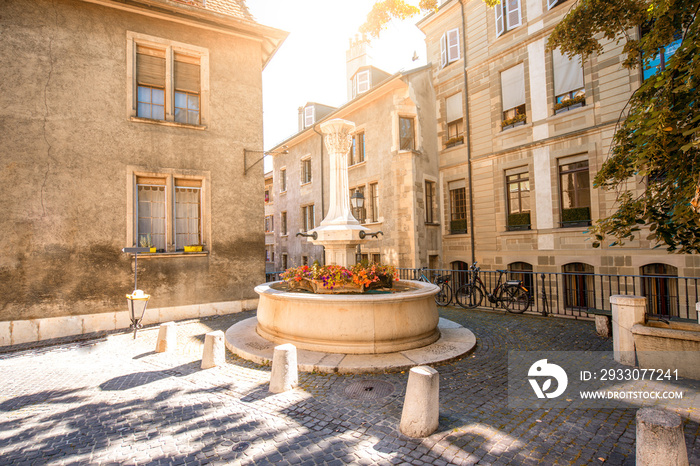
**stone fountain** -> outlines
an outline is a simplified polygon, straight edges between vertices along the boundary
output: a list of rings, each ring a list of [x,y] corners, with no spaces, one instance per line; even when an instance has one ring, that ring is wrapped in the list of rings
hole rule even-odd
[[[317,294],[287,291],[281,282],[265,283],[254,288],[259,297],[257,315],[232,326],[226,333],[227,347],[235,354],[259,363],[269,362],[275,345],[291,343],[299,350],[299,369],[303,371],[348,372],[374,372],[388,370],[402,370],[416,365],[453,359],[471,351],[476,344],[475,336],[467,329],[439,317],[434,297],[440,289],[432,284],[414,281],[399,281],[397,287],[400,291],[384,294]],[[321,224],[306,235],[313,244],[324,246],[326,263],[348,267],[354,265],[357,245],[368,241],[369,230],[358,222],[351,213],[348,183],[347,160],[354,123],[336,118],[322,124],[321,128],[330,160],[330,200],[328,212]]]

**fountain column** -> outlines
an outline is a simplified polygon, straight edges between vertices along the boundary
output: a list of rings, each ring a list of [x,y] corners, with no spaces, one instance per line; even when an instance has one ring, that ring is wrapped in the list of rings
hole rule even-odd
[[[360,238],[360,231],[369,232],[368,228],[362,226],[351,213],[349,186],[348,185],[347,158],[352,142],[351,134],[355,127],[354,123],[340,119],[334,119],[320,125],[330,160],[330,200],[328,213],[319,226],[309,232],[318,234],[316,239],[308,238],[313,244],[325,246],[325,264],[330,265],[338,265],[348,267],[356,264],[355,253],[357,245],[368,241]]]

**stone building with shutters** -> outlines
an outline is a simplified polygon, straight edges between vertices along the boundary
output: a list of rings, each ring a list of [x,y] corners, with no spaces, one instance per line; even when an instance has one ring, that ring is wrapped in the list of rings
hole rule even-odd
[[[125,294],[134,289],[134,258],[120,249],[144,244],[156,250],[138,257],[138,287],[151,295],[145,323],[225,313],[255,306],[254,286],[265,280],[264,237],[259,221],[263,216],[262,165],[250,162],[262,152],[262,71],[286,37],[284,32],[256,23],[243,0],[172,1],[166,0],[60,0],[10,0],[2,4],[0,50],[3,66],[0,71],[2,144],[0,201],[7,207],[0,223],[4,244],[0,256],[0,346],[128,327]]]
[[[327,212],[330,197],[328,152],[323,143],[319,125],[325,121],[338,118],[351,121],[356,124],[348,161],[349,196],[356,191],[364,196],[364,207],[353,212],[356,218],[373,232],[381,230],[384,234],[361,245],[361,259],[407,267],[417,267],[423,263],[437,265],[440,246],[436,189],[438,182],[435,107],[430,68],[423,67],[391,75],[367,63],[366,41],[352,40],[347,56],[348,102],[336,109],[310,102],[300,109],[299,132],[271,149],[273,155],[274,237],[276,270],[317,262],[324,263],[324,252],[322,246],[314,246],[303,237],[295,236],[318,226]]]
[[[594,178],[607,156],[618,119],[633,91],[655,70],[629,70],[621,66],[623,42],[607,41],[602,54],[589,57],[583,64],[579,58],[570,59],[545,48],[549,35],[571,8],[571,0],[504,0],[491,9],[482,0],[449,0],[417,23],[425,35],[436,98],[439,171],[440,226],[443,264],[455,270],[465,269],[476,259],[485,270],[507,269],[517,271],[571,273],[564,286],[567,307],[582,309],[601,306],[602,293],[592,296],[592,274],[653,275],[660,279],[637,282],[637,292],[649,293],[651,288],[668,303],[683,299],[670,276],[700,276],[700,259],[694,256],[669,254],[641,235],[624,246],[594,248],[586,230],[592,221],[608,215],[615,206],[615,194],[592,188]]]

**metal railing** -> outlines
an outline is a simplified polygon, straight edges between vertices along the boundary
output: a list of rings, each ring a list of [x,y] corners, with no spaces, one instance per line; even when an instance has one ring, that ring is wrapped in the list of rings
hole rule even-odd
[[[621,275],[582,273],[544,273],[518,270],[508,272],[508,279],[519,279],[528,290],[532,301],[529,313],[563,316],[578,318],[589,318],[588,309],[611,311],[610,297],[614,295],[634,295],[647,297],[647,319],[697,321],[695,304],[700,300],[700,278],[657,275]],[[401,268],[398,275],[402,279],[417,280],[422,273],[432,282],[436,276],[452,274],[451,285],[454,291],[470,280],[470,272],[466,270],[436,269],[413,269]],[[498,279],[498,272],[481,270],[480,275],[488,291],[492,290]],[[486,306],[494,307],[497,305],[484,300]]]

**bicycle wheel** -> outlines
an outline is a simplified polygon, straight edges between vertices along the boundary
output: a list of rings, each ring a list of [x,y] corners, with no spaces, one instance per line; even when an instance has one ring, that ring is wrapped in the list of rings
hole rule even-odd
[[[452,290],[448,283],[444,283],[439,284],[440,290],[435,296],[435,300],[438,306],[447,306],[452,300]]]
[[[505,309],[510,312],[519,314],[524,312],[530,307],[530,298],[526,290],[521,286],[514,286],[506,286],[503,291],[502,301]]]
[[[467,284],[460,287],[455,294],[455,300],[461,307],[469,309],[473,309],[479,306],[483,299],[483,293],[480,288],[470,284]]]

